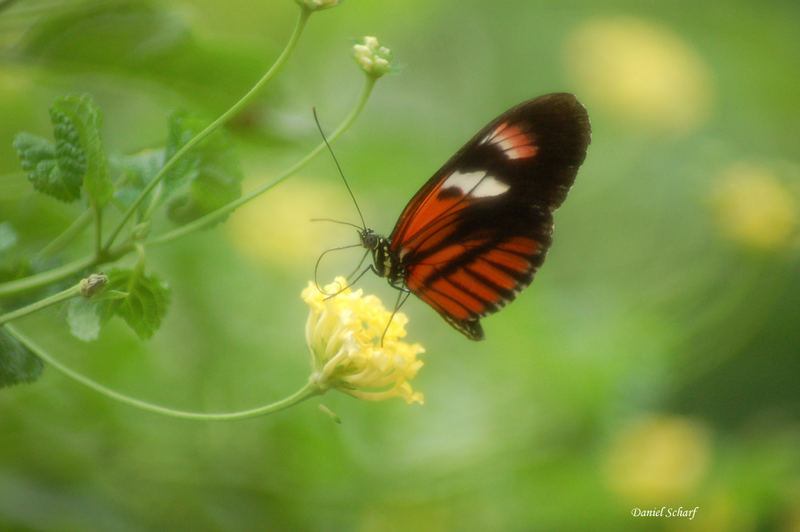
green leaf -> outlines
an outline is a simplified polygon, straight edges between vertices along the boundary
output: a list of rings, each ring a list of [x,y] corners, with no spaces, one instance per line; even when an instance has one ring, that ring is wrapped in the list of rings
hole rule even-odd
[[[60,161],[53,143],[45,139],[28,133],[23,132],[16,135],[13,145],[17,152],[23,169],[28,172],[28,177],[36,190],[49,195],[61,201],[70,202],[74,201],[80,197],[80,189],[83,177],[83,164],[80,154],[76,154],[76,158],[70,159],[66,156]],[[64,162],[63,168],[59,163]]]
[[[0,253],[1,253],[15,246],[18,240],[18,236],[12,225],[8,222],[2,222],[0,225]]]
[[[131,207],[147,185],[156,175],[164,163],[164,149],[149,149],[133,155],[111,157],[110,163],[117,184],[114,198],[124,210]],[[138,208],[139,218],[144,214],[148,206],[147,202],[142,202]]]
[[[181,224],[189,222],[223,206],[241,196],[242,173],[230,140],[222,129],[213,133],[177,162],[175,167],[164,178],[164,198],[181,189],[168,206],[168,215],[172,221]],[[182,112],[175,112],[170,116],[168,141],[164,160],[168,160],[192,138],[206,127],[206,122],[195,116]]]
[[[79,199],[82,185],[92,202],[100,208],[110,199],[113,193],[106,154],[101,141],[99,129],[101,120],[100,113],[89,95],[58,98],[50,110],[55,142],[24,132],[17,135],[14,144],[22,165],[35,189],[67,203]]]
[[[139,268],[133,270],[116,268],[107,273],[109,281],[106,287],[107,292],[113,291],[118,296],[113,299],[108,299],[98,302],[97,309],[101,324],[109,319],[112,315],[116,315],[124,319],[140,338],[145,339],[150,338],[159,327],[168,308],[170,292],[166,284],[161,282],[155,275],[147,275]],[[126,292],[125,296],[120,298],[118,292]]]
[[[101,114],[90,95],[71,95],[58,99],[50,109],[51,120],[53,124],[59,167],[63,168],[67,166],[75,170],[82,169],[83,185],[89,197],[96,206],[101,207],[110,199],[114,191],[110,178],[107,157],[100,136]]]
[[[95,340],[98,338],[101,327],[101,322],[96,303],[88,298],[82,297],[71,299],[67,305],[67,321],[71,334],[81,340],[87,342]]]
[[[15,384],[32,382],[39,378],[43,368],[43,364],[41,360],[23,345],[4,328],[0,328],[0,388]]]

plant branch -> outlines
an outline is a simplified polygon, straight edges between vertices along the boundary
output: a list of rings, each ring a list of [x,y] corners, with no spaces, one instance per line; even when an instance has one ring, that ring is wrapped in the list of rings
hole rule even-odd
[[[147,241],[148,246],[164,244],[187,234],[201,229],[218,221],[228,215],[236,209],[279,184],[302,168],[325,148],[325,143],[321,142],[312,151],[273,181],[262,186],[234,201],[212,212],[178,228]],[[333,143],[337,138],[349,128],[362,111],[373,89],[376,79],[371,76],[366,76],[366,82],[359,98],[355,106],[339,126],[328,138],[329,143]]]
[[[64,231],[42,249],[38,254],[41,259],[52,255],[58,252],[74,238],[80,234],[91,222],[93,214],[91,209],[87,209]]]
[[[12,296],[33,289],[66,279],[86,269],[90,268],[96,264],[94,255],[83,258],[50,270],[24,278],[15,280],[0,284],[0,297]]]
[[[139,409],[175,418],[209,421],[224,421],[245,419],[270,414],[288,408],[314,396],[322,393],[318,386],[309,381],[306,385],[293,394],[279,401],[266,405],[246,410],[226,413],[206,413],[178,410],[157,405],[122,394],[98,383],[58,362],[43,349],[23,335],[10,325],[6,325],[6,330],[37,356],[68,377],[109,398]]]
[[[21,279],[0,283],[0,298],[11,296],[38,288],[66,279],[83,271],[105,263],[113,262],[133,250],[134,246],[129,242],[101,255],[91,255],[53,269]]]
[[[4,325],[8,322],[38,311],[81,294],[81,282],[71,287],[58,293],[30,304],[26,306],[2,315],[0,315],[0,325]]]
[[[95,255],[99,257],[102,253],[103,248],[102,245],[102,209],[97,205],[95,204],[91,207],[94,214],[95,236]]]
[[[103,249],[109,249],[124,226],[153,189],[164,179],[167,174],[181,158],[209,135],[227,122],[253,100],[258,93],[275,75],[280,68],[285,64],[295,47],[312,11],[301,7],[295,28],[286,46],[275,62],[258,82],[240,99],[230,108],[194,137],[185,144],[168,160],[124,214],[122,218],[111,233]]]

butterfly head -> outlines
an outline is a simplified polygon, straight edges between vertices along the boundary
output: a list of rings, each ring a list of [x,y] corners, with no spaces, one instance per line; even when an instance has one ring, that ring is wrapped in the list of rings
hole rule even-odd
[[[380,241],[383,240],[379,235],[369,228],[365,228],[359,232],[361,244],[364,248],[370,250],[374,252],[380,245]]]

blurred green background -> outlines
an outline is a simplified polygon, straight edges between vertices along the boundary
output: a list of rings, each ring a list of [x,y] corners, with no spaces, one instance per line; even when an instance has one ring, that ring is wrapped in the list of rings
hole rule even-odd
[[[408,198],[458,147],[494,116],[522,100],[551,91],[573,91],[586,106],[592,119],[593,141],[569,198],[556,215],[555,243],[533,285],[505,310],[485,320],[486,342],[469,343],[414,297],[407,305],[409,340],[425,345],[425,366],[411,384],[426,395],[424,407],[395,400],[371,404],[334,392],[274,416],[230,423],[175,421],[112,402],[48,368],[35,384],[0,389],[0,530],[721,530],[800,531],[800,151],[797,134],[800,121],[800,5],[796,2],[675,2],[347,0],[339,7],[314,15],[291,61],[258,101],[230,125],[246,177],[245,191],[267,182],[317,144],[312,105],[329,132],[355,103],[363,78],[349,54],[354,39],[375,34],[403,66],[399,75],[382,78],[361,118],[334,147],[371,227],[387,235]],[[322,249],[357,242],[352,228],[309,223],[309,217],[358,218],[329,158],[322,155],[294,178],[238,211],[223,225],[150,251],[147,265],[174,290],[169,314],[152,341],[142,342],[120,321],[112,321],[93,344],[71,338],[61,309],[50,309],[19,321],[18,327],[66,364],[115,389],[159,404],[196,411],[234,411],[278,400],[300,387],[309,375],[303,329],[307,309],[299,296]],[[214,118],[244,92],[274,60],[291,32],[297,9],[292,1],[68,2],[19,0],[0,9],[0,217],[20,234],[17,254],[35,254],[82,211],[32,192],[10,143],[20,129],[51,137],[47,108],[63,93],[90,92],[104,112],[103,135],[109,153],[128,153],[164,144],[167,112],[179,106]],[[349,272],[361,255],[355,250],[332,258],[321,268],[324,279]],[[633,508],[698,508],[695,518],[632,517]],[[395,294],[382,279],[369,278],[361,286],[391,303]],[[88,235],[59,260],[83,257],[91,243]],[[338,426],[316,407],[321,402],[343,418]]]

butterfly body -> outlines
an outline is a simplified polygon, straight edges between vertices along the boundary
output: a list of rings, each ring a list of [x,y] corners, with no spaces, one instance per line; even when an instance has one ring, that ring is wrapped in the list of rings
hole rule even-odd
[[[479,319],[497,311],[514,299],[532,280],[552,243],[553,211],[565,200],[590,141],[590,125],[585,109],[572,94],[558,93],[535,98],[506,111],[482,129],[437,171],[408,203],[391,234],[385,238],[366,228],[360,233],[361,245],[372,252],[374,272],[387,279],[392,286],[412,292],[432,307],[450,324],[470,339],[479,340],[484,337]]]

